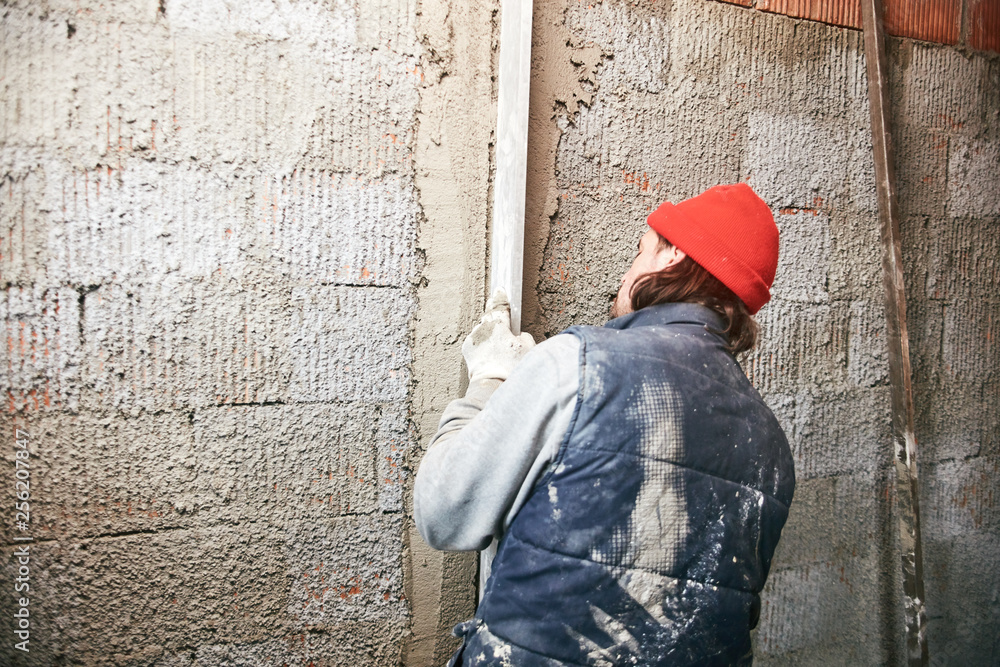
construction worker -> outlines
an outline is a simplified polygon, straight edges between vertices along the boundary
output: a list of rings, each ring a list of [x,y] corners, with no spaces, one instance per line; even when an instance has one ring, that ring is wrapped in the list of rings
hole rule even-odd
[[[499,292],[461,348],[471,375],[466,395],[448,404],[415,479],[414,513],[419,532],[432,547],[445,550],[481,550],[497,537],[500,546],[475,617],[454,629],[463,642],[449,665],[634,665],[751,664],[750,632],[759,619],[759,596],[794,493],[793,461],[782,428],[740,368],[736,356],[755,345],[758,328],[752,317],[769,299],[778,259],[778,231],[770,210],[747,184],[719,185],[676,205],[666,202],[653,212],[604,326],[574,326],[536,346],[529,335],[514,336],[509,329],[509,305]]]

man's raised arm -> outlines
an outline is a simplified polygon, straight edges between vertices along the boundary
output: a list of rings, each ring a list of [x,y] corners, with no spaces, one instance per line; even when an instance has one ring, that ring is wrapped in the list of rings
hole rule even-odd
[[[494,536],[500,536],[556,454],[571,421],[577,393],[579,343],[573,335],[559,335],[536,346],[526,333],[517,338],[510,332],[507,299],[494,297],[487,305],[486,313],[462,346],[471,378],[466,396],[452,401],[446,408],[419,468],[414,487],[414,513],[418,530],[431,547],[449,550],[475,550],[484,548]]]

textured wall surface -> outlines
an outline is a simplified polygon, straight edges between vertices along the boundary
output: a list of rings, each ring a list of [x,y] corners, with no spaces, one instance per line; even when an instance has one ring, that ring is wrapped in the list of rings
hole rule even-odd
[[[30,432],[32,486],[31,653],[12,649],[11,586],[4,585],[0,664],[267,664],[384,665],[398,662],[411,615],[404,591],[404,460],[414,441],[410,410],[413,321],[422,262],[416,239],[420,214],[413,157],[424,71],[415,2],[327,2],[129,1],[86,3],[54,1],[5,3],[2,13],[0,280],[0,373],[5,405],[2,504],[13,507],[13,426]],[[3,581],[12,581],[14,528],[4,514]]]
[[[772,207],[781,232],[781,258],[772,300],[759,314],[764,343],[745,361],[745,369],[783,423],[793,448],[798,480],[796,499],[765,591],[755,650],[760,664],[895,664],[901,662],[902,618],[897,550],[883,294],[864,55],[861,33],[699,0],[677,0],[671,3],[564,3],[553,32],[569,29],[571,45],[600,50],[600,60],[589,82],[593,98],[579,110],[533,98],[533,115],[546,115],[557,145],[551,177],[541,194],[554,205],[530,219],[528,237],[541,246],[537,282],[539,308],[528,330],[549,335],[577,322],[602,323],[651,209],[664,200],[678,201],[720,182],[748,181]],[[994,664],[1000,657],[997,497],[1000,493],[997,321],[1000,317],[997,294],[1000,74],[997,56],[893,39],[890,44],[907,284],[909,292],[921,468],[929,641],[934,664]]]
[[[32,500],[32,653],[11,648],[12,590],[0,589],[0,663],[154,665],[440,665],[456,643],[447,631],[475,609],[475,558],[429,550],[411,525],[407,484],[445,403],[464,388],[459,348],[486,296],[499,0],[232,1],[228,0],[6,2],[0,12],[0,383],[4,405],[0,504],[13,508],[14,427],[30,432]],[[602,323],[650,209],[720,183],[748,180],[772,206],[782,233],[782,258],[772,301],[760,314],[765,342],[744,366],[785,426],[797,460],[797,498],[767,585],[756,647],[760,664],[899,664],[902,633],[880,265],[863,50],[858,32],[701,0],[538,2],[534,17],[525,268],[524,329],[543,337],[574,323]],[[891,39],[890,50],[920,454],[930,646],[934,664],[992,664],[1000,660],[1000,519],[1000,353],[997,349],[1000,205],[1000,62],[995,55]],[[4,583],[15,577],[13,512],[4,509],[0,553]]]
[[[929,644],[939,665],[996,664],[1000,659],[1000,459],[1000,189],[1000,60],[899,41],[892,50],[895,123],[898,129],[898,170],[900,177],[901,230],[908,292],[917,420],[923,482],[921,489]]]
[[[425,78],[422,84],[414,160],[421,212],[418,244],[425,261],[417,293],[419,304],[413,328],[412,419],[418,440],[407,459],[408,469],[416,472],[423,449],[435,431],[446,402],[464,392],[467,374],[461,358],[461,342],[482,313],[488,282],[487,218],[491,209],[492,144],[496,118],[495,74],[499,32],[498,3],[492,0],[464,0],[453,2],[425,2],[420,5],[418,30],[424,50]],[[413,667],[445,664],[458,643],[450,632],[455,623],[471,618],[475,610],[478,559],[474,553],[442,553],[430,549],[410,522],[407,532],[407,588],[412,620],[404,661]]]

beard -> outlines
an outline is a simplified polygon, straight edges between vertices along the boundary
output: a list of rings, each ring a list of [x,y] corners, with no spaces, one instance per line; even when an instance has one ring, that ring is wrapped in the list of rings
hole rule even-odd
[[[622,299],[620,294],[617,294],[611,304],[609,310],[609,317],[612,319],[628,314],[632,312],[631,302],[630,299]]]

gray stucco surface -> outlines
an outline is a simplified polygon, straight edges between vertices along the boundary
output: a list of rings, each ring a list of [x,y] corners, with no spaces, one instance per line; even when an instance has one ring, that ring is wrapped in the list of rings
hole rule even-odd
[[[419,210],[411,155],[422,74],[414,8],[408,3],[319,3],[136,2],[84,5],[75,2],[7,3],[3,11],[2,183],[0,335],[5,411],[3,503],[13,507],[13,426],[30,432],[32,498],[31,653],[12,648],[12,586],[3,586],[3,664],[272,664],[383,665],[398,662],[410,617],[403,584],[405,457],[414,440],[409,413],[412,353],[410,334],[422,261],[415,245]],[[13,581],[13,522],[4,520],[4,581]]]
[[[474,611],[475,559],[430,551],[412,526],[408,482],[445,403],[463,389],[460,343],[486,298],[499,1],[406,0],[265,2],[120,0],[100,2],[7,2],[0,11],[0,384],[3,400],[0,505],[14,507],[14,428],[31,433],[31,654],[12,649],[14,511],[3,515],[0,577],[0,663],[18,665],[440,665],[455,645],[447,630]],[[535,2],[525,264],[525,328],[539,338],[577,323],[602,323],[651,209],[720,183],[748,181],[772,207],[782,235],[774,299],[759,313],[764,342],[743,365],[790,435],[798,479],[795,504],[773,564],[754,641],[759,664],[899,664],[903,637],[881,269],[863,48],[860,32],[699,0],[641,2]],[[933,664],[993,664],[1000,660],[1000,330],[1000,61],[998,55],[890,38],[894,130],[919,446],[929,641]]]

